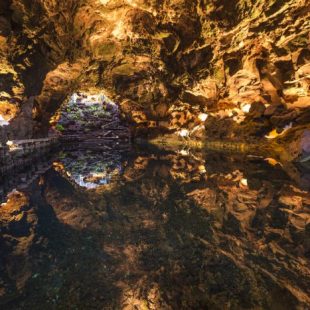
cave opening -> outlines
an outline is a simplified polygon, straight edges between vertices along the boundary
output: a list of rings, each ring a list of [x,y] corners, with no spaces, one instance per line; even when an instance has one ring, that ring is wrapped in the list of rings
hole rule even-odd
[[[121,164],[122,154],[129,149],[131,140],[130,132],[128,126],[125,121],[121,119],[121,113],[118,105],[107,97],[103,92],[84,91],[74,93],[65,100],[63,104],[50,120],[50,127],[49,134],[52,136],[58,136],[63,145],[60,162],[54,162],[53,166],[57,168],[60,173],[70,181],[81,187],[89,189],[94,189],[102,185],[106,185],[121,172]],[[92,152],[100,150],[100,153]]]
[[[104,93],[84,92],[73,93],[62,105],[49,121],[50,127],[50,135],[59,135],[62,141],[75,143],[79,141],[89,142],[94,140],[97,144],[101,141],[109,144],[109,142],[115,142],[115,146],[120,144],[120,142],[129,143],[131,139],[129,129],[124,120],[122,120],[120,110],[118,105],[107,97]],[[99,146],[94,143],[94,147]]]

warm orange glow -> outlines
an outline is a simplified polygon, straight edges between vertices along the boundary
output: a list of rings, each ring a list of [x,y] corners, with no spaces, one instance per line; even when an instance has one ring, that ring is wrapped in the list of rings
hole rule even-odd
[[[270,139],[274,139],[278,137],[283,136],[291,127],[292,129],[292,123],[291,123],[285,127],[284,128],[282,132],[280,133],[278,133],[276,129],[272,130],[269,134],[265,136],[265,138]]]
[[[279,164],[281,167],[282,165],[282,164],[273,158],[265,158],[264,160],[269,164],[272,166],[275,166]]]

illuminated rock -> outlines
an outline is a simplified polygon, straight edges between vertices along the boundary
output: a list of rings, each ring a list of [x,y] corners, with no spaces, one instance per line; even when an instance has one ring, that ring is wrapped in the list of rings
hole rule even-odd
[[[35,0],[30,3],[23,0],[14,0],[11,5],[3,4],[0,8],[0,100],[17,108],[9,113],[12,125],[7,127],[8,135],[29,138],[38,135],[47,135],[51,118],[70,94],[77,90],[82,91],[92,88],[97,91],[104,90],[112,100],[120,103],[123,116],[130,120],[133,134],[146,136],[184,129],[191,130],[199,124],[199,115],[207,113],[210,117],[205,121],[207,135],[235,140],[262,140],[272,128],[282,128],[291,122],[295,128],[307,124],[309,88],[308,18],[306,1],[288,1],[277,5],[263,0],[255,4],[247,4],[242,0],[238,0],[231,4],[226,1],[220,5],[217,0],[210,3],[203,1],[122,1],[101,1],[89,0],[83,1]],[[23,108],[32,96],[33,102],[30,113],[23,113]],[[264,16],[257,12],[267,12]],[[291,20],[297,21],[293,26]],[[0,111],[6,121],[6,116]]]

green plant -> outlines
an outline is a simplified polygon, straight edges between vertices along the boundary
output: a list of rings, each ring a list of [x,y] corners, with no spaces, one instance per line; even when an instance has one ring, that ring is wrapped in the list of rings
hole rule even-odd
[[[60,124],[58,124],[55,126],[56,130],[57,130],[61,132],[65,130],[65,128]]]

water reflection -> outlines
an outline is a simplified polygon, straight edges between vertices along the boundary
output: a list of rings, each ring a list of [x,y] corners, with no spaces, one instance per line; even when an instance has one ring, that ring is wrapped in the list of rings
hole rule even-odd
[[[39,178],[25,191],[12,193],[6,204],[1,207],[0,304],[3,309],[94,309],[304,309],[310,306],[309,293],[310,219],[309,214],[310,196],[305,187],[305,173],[299,173],[298,168],[284,170],[280,165],[271,166],[267,163],[247,158],[210,154],[140,153],[109,165],[100,161],[100,155],[89,153],[83,160],[83,165],[71,153],[57,160],[62,166],[57,165]],[[73,181],[77,175],[87,176],[98,166],[101,174],[116,168],[118,176],[93,188],[83,188]]]
[[[98,153],[84,150],[80,151],[62,152],[59,159],[54,164],[55,169],[66,174],[74,182],[79,186],[89,189],[94,189],[102,185],[105,185],[111,182],[113,178],[119,175],[122,170],[122,155],[113,153]]]

